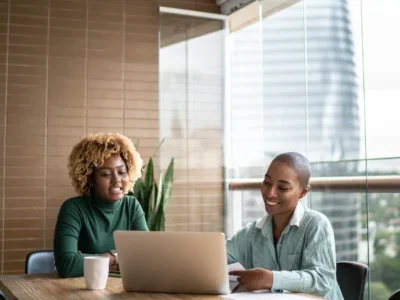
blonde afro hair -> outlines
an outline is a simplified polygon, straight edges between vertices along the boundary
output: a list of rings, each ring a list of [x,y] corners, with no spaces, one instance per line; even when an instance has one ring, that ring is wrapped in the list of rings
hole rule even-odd
[[[139,154],[136,150],[131,140],[125,136],[117,133],[99,133],[95,134],[90,134],[85,137],[77,144],[73,148],[68,159],[68,170],[72,185],[79,195],[83,195],[87,193],[89,188],[88,183],[90,175],[91,176],[95,169],[101,167],[106,159],[113,155],[120,155],[126,165],[127,171],[131,184],[131,188],[132,188],[136,180],[141,177],[142,172],[143,162]]]

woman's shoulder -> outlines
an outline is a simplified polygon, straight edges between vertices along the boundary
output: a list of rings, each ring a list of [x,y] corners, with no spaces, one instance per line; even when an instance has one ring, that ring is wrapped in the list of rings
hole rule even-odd
[[[79,216],[80,217],[84,215],[85,215],[88,210],[88,204],[84,196],[75,196],[77,197],[72,197],[67,199],[63,202],[59,211],[59,218],[70,218],[75,216],[75,217]]]
[[[328,219],[325,214],[322,213],[318,211],[314,210],[310,208],[306,208],[305,211],[305,217],[309,218],[310,219],[314,220],[318,222],[319,221],[328,221]]]
[[[318,211],[308,208],[306,210],[305,208],[304,221],[307,223],[312,226],[316,226],[321,229],[331,229],[332,227],[330,222],[326,215]]]
[[[247,238],[254,236],[255,234],[259,234],[262,229],[263,224],[264,226],[265,218],[260,218],[262,219],[258,219],[252,222],[246,223],[247,224],[243,227],[238,231],[237,231],[235,235],[239,237],[241,236],[245,236]]]
[[[80,207],[81,208],[85,207],[87,206],[87,202],[85,198],[85,196],[76,196],[67,199],[64,201],[61,207],[71,209]]]

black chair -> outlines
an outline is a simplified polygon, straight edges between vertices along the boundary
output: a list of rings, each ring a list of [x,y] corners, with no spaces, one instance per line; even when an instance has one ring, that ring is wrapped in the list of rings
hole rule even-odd
[[[25,274],[53,273],[56,272],[55,262],[54,257],[54,251],[52,250],[42,250],[38,251],[35,251],[28,254],[26,258],[25,267]]]
[[[400,300],[400,289],[396,291],[390,296],[391,297],[387,300]]]
[[[336,269],[337,281],[338,283],[344,298],[344,300],[362,300],[364,295],[365,285],[367,280],[368,270],[368,266],[364,264],[355,262],[345,261],[341,261],[336,263],[337,271]]]
[[[7,300],[7,298],[1,290],[0,291],[0,300]]]

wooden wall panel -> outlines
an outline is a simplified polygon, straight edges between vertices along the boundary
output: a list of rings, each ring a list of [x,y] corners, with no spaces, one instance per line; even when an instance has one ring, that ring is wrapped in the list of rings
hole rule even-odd
[[[53,247],[54,226],[60,206],[65,199],[75,195],[69,180],[66,166],[71,147],[85,134],[99,131],[124,133],[135,141],[140,140],[140,153],[146,161],[154,152],[159,140],[158,75],[158,5],[186,8],[211,12],[218,12],[214,0],[70,0],[0,0],[0,274],[23,273],[25,257],[30,251]],[[205,197],[203,206],[195,205],[188,216],[180,217],[179,202],[171,202],[171,215],[167,224],[178,224],[173,229],[189,230],[194,223],[205,222],[203,229],[216,230],[211,224],[215,224],[216,214],[221,208],[221,199],[217,196],[214,203],[212,198]],[[210,189],[218,194],[218,184]],[[176,187],[177,195],[181,188],[178,183]]]
[[[4,177],[5,169],[5,144],[6,112],[6,108],[7,68],[8,53],[7,46],[9,36],[8,31],[8,11],[9,9],[7,1],[1,0],[0,3],[0,248],[0,272],[3,268],[4,250],[4,232],[3,228],[4,216],[4,197],[5,175]]]
[[[46,158],[46,136],[47,81],[48,33],[48,5],[40,1],[32,4],[33,9],[28,16],[23,6],[10,2],[8,4],[9,15],[7,25],[8,29],[6,83],[6,101],[5,132],[6,136],[4,141],[5,157],[4,207],[3,216],[3,244],[24,240],[28,240],[39,244],[44,248],[44,214],[36,212],[45,210],[46,202],[45,196],[46,190],[45,182],[46,174],[45,162]],[[21,258],[33,248],[16,249],[4,247],[3,268],[11,273],[19,273],[23,264]]]

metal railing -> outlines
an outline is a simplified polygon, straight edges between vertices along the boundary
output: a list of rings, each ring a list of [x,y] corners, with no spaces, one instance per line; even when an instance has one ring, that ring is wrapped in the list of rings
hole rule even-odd
[[[400,193],[400,175],[392,175],[390,176],[357,176],[335,177],[314,177],[310,179],[311,191],[322,192],[334,191],[335,192],[369,192],[392,193]],[[255,190],[259,189],[263,179],[244,179],[236,180],[229,180],[229,190],[234,191]]]

